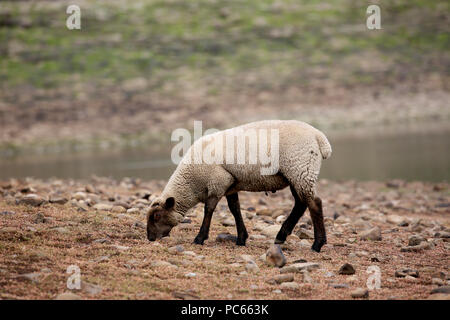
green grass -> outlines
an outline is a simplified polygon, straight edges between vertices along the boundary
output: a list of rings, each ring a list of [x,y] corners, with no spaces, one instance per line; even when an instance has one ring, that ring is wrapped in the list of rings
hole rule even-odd
[[[101,84],[104,79],[117,84],[131,78],[142,77],[148,79],[150,89],[159,90],[166,83],[181,81],[182,76],[209,87],[211,92],[233,83],[237,88],[246,84],[225,80],[238,79],[249,72],[255,72],[257,81],[252,85],[264,87],[268,83],[280,86],[291,83],[293,78],[305,78],[307,82],[312,77],[308,71],[315,67],[328,67],[331,73],[340,69],[340,77],[349,82],[373,83],[374,78],[357,69],[341,70],[340,61],[359,57],[363,52],[377,52],[379,57],[388,56],[394,68],[397,61],[405,61],[412,66],[434,55],[448,60],[449,41],[448,28],[442,18],[448,11],[448,3],[444,1],[380,1],[383,30],[370,31],[365,28],[367,2],[363,1],[278,1],[257,0],[243,1],[145,1],[87,1],[81,3],[82,30],[68,30],[65,26],[67,4],[58,3],[50,5],[45,3],[31,4],[24,2],[1,2],[0,19],[3,23],[0,29],[0,80],[5,88],[26,84],[41,88],[55,87],[76,82],[87,82]],[[276,69],[276,77],[267,78],[263,71],[269,69]],[[212,73],[216,81],[208,83]],[[25,22],[31,25],[26,28],[21,27]],[[416,66],[412,71],[421,72]],[[410,21],[417,16],[417,22]]]

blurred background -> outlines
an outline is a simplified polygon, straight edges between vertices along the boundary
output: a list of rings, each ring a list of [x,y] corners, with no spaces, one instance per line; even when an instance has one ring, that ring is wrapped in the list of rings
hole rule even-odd
[[[0,1],[0,179],[32,177],[86,178],[94,174],[119,178],[127,176],[148,179],[167,179],[175,168],[170,159],[172,130],[181,127],[193,130],[193,120],[203,120],[203,128],[225,128],[260,119],[296,119],[305,121],[324,131],[333,145],[333,156],[323,164],[321,177],[336,180],[383,180],[399,178],[408,180],[441,181],[450,179],[450,50],[449,1],[401,0],[370,1],[344,0],[317,1],[313,0],[272,1],[266,0],[160,0],[56,1]],[[372,3],[381,7],[381,30],[368,30],[366,9]],[[66,9],[73,3],[81,8],[81,30],[68,30]]]

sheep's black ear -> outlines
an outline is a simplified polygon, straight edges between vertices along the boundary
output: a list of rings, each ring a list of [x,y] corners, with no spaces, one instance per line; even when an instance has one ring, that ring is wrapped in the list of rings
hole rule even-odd
[[[175,200],[174,197],[169,197],[168,199],[167,197],[165,204],[165,208],[168,210],[173,208],[175,204]]]

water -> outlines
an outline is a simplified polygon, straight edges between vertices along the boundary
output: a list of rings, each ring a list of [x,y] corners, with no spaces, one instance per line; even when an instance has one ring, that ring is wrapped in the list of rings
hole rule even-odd
[[[411,181],[415,180],[426,181],[450,181],[450,131],[434,133],[407,133],[392,135],[377,136],[351,137],[335,139],[329,136],[333,149],[332,157],[323,163],[320,177],[335,180],[376,180],[381,181],[397,178]],[[138,177],[145,180],[156,179],[167,179],[175,168],[170,159],[170,149],[156,153],[143,148],[136,148],[117,151],[109,151],[41,156],[32,156],[9,159],[0,158],[0,179],[34,177],[43,179],[52,177],[81,179],[88,178],[92,175],[103,176],[109,176],[119,179],[123,177]]]

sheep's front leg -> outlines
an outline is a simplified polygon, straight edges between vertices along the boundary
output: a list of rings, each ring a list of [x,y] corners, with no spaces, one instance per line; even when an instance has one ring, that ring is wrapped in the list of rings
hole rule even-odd
[[[327,243],[326,234],[324,223],[323,216],[322,202],[320,198],[316,197],[315,196],[314,200],[309,201],[308,206],[310,212],[313,225],[314,229],[314,242],[311,249],[319,253],[323,245]]]
[[[237,238],[236,244],[238,245],[245,246],[246,240],[248,238],[248,234],[241,214],[240,205],[238,195],[238,193],[234,193],[226,196],[229,208],[235,219],[238,237]]]
[[[204,241],[204,240],[208,239],[210,225],[213,213],[220,199],[218,197],[214,196],[210,196],[205,202],[204,211],[204,218],[202,224],[202,225],[198,234],[194,240],[194,243],[197,244],[203,245]]]

